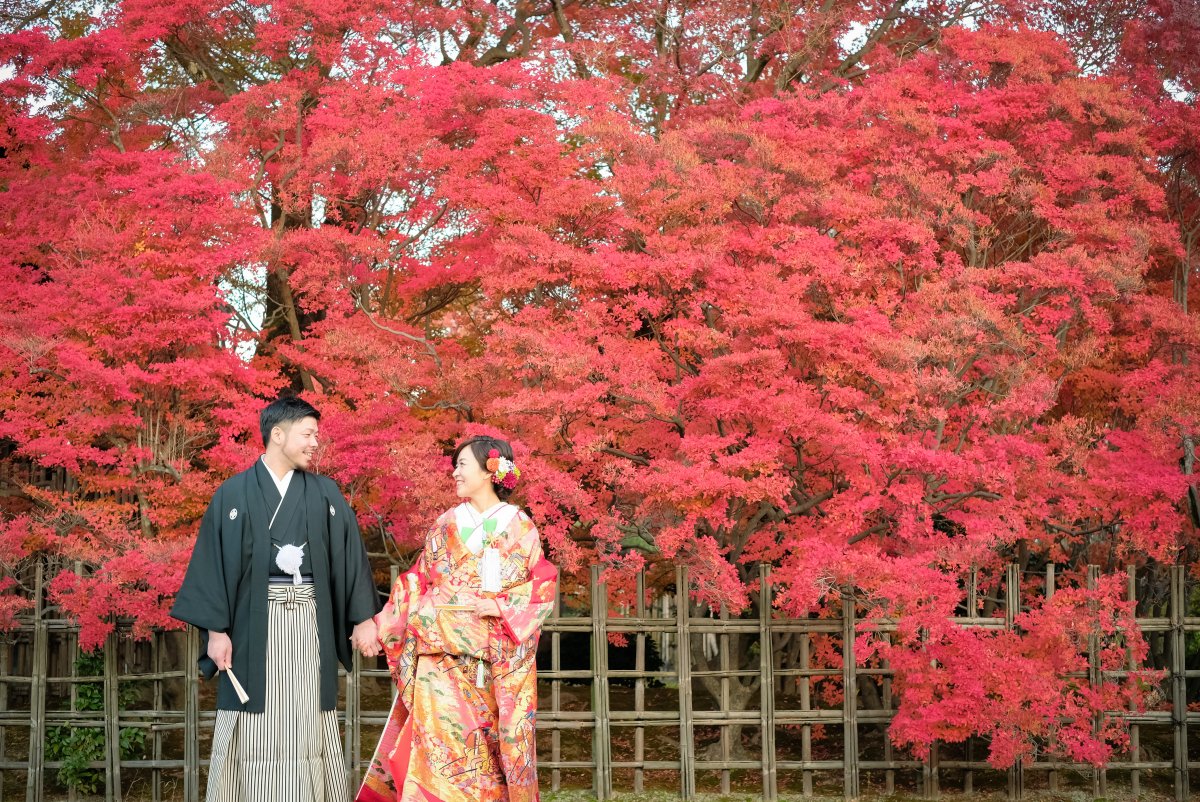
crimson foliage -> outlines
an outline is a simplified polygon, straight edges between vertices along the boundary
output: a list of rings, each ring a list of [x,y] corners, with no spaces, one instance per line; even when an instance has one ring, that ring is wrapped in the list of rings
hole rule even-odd
[[[1177,562],[1195,556],[1198,537],[1187,506],[1197,429],[1196,319],[1189,313],[1200,226],[1195,95],[1198,34],[1193,0],[1087,6],[1068,2],[787,4],[592,2],[315,3],[124,0],[86,17],[72,4],[25,4],[0,37],[0,227],[6,244],[0,263],[0,452],[7,484],[0,538],[0,626],[29,606],[20,584],[32,560],[51,566],[51,600],[83,625],[83,644],[99,645],[119,616],[133,617],[138,635],[165,624],[201,510],[215,485],[257,453],[254,409],[289,386],[324,408],[322,468],[348,486],[376,551],[398,555],[449,497],[437,453],[468,432],[499,431],[514,439],[530,505],[567,577],[598,560],[620,588],[644,565],[688,564],[701,602],[740,610],[757,603],[756,562],[772,562],[785,613],[827,612],[840,586],[855,585],[868,615],[900,620],[891,642],[862,635],[865,659],[891,661],[902,701],[892,738],[921,752],[933,741],[988,735],[997,766],[1026,757],[1036,742],[1075,759],[1103,762],[1124,737],[1115,721],[1093,729],[1093,716],[1141,703],[1144,674],[1094,690],[1076,685],[1089,637],[1100,637],[1109,668],[1145,652],[1116,579],[1082,590],[1082,566]],[[964,630],[950,623],[972,569],[993,583],[1009,561],[1065,566],[1063,592],[1029,604],[1015,632]],[[68,478],[61,486],[36,481],[44,469]]]

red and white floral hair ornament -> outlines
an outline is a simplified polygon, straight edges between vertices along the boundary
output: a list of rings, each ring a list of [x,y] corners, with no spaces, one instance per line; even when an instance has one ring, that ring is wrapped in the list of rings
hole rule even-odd
[[[509,490],[514,489],[521,472],[513,461],[501,456],[498,449],[493,448],[488,453],[488,458],[485,466],[488,471],[492,473],[492,479],[493,483]]]

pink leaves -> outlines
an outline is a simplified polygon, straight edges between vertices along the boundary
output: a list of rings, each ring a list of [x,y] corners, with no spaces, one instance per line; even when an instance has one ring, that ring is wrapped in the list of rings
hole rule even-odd
[[[1138,671],[1091,686],[1088,681],[1090,638],[1095,638],[1100,669],[1115,672],[1144,657],[1146,645],[1135,627],[1131,604],[1120,601],[1122,577],[1104,578],[1096,590],[1062,587],[1049,602],[1037,606],[1016,618],[1017,631],[962,627],[948,620],[944,612],[906,616],[907,623],[920,623],[920,629],[902,628],[896,641],[877,645],[878,652],[896,671],[895,685],[904,701],[892,728],[893,739],[923,755],[933,740],[960,741],[971,735],[990,739],[989,762],[1000,769],[1033,757],[1036,751],[1098,766],[1126,744],[1122,726],[1106,717],[1106,711],[1125,709],[1139,699],[1146,682],[1154,678],[1154,672]],[[1102,722],[1098,733],[1092,730],[1095,721]]]
[[[1110,597],[1063,592],[1022,619],[1019,633],[965,632],[947,624],[971,565],[988,571],[1017,553],[1067,566],[1174,558],[1197,537],[1184,514],[1181,442],[1195,435],[1198,327],[1179,302],[1200,303],[1182,234],[1196,219],[1193,111],[1163,94],[1164,79],[1188,90],[1196,77],[1186,3],[1165,1],[1131,27],[1118,59],[1129,75],[1083,73],[1058,37],[996,18],[942,31],[949,7],[882,22],[877,7],[841,5],[827,12],[764,5],[763,27],[723,0],[670,5],[562,4],[562,16],[529,17],[523,4],[272,3],[246,19],[219,2],[130,0],[86,29],[0,36],[0,57],[13,71],[0,85],[0,230],[9,246],[0,269],[0,434],[18,460],[69,471],[69,490],[21,489],[34,509],[0,532],[0,557],[17,564],[46,555],[89,563],[88,572],[58,578],[54,596],[98,643],[116,615],[136,615],[141,629],[159,623],[191,534],[214,485],[256,455],[255,409],[283,387],[304,388],[325,413],[320,467],[347,487],[370,540],[400,559],[452,497],[442,453],[465,434],[482,430],[511,438],[524,473],[519,491],[569,583],[599,561],[619,594],[642,565],[688,564],[702,603],[739,610],[752,602],[756,560],[774,564],[780,609],[793,614],[832,609],[831,592],[849,582],[869,597],[874,615],[899,617],[902,639],[889,651],[905,693],[895,735],[909,744],[987,734],[998,766],[1020,759],[1038,739],[1077,759],[1099,760],[1121,737],[1060,724],[1124,705],[1075,681],[1083,627],[1101,627],[1109,665],[1137,641],[1116,636],[1127,621]],[[844,35],[855,19],[875,30],[860,53]],[[0,590],[0,625],[14,613],[12,592]],[[1056,7],[1072,37],[1081,11]],[[1007,5],[1013,21],[1041,10]]]
[[[113,630],[118,617],[130,619],[133,625],[132,633],[135,638],[148,638],[155,629],[177,628],[180,623],[169,616],[169,609],[186,565],[187,552],[178,549],[176,544],[163,544],[150,542],[105,560],[103,566],[90,575],[80,576],[67,571],[62,572],[49,583],[49,598],[81,626],[80,645],[86,652],[99,647]]]

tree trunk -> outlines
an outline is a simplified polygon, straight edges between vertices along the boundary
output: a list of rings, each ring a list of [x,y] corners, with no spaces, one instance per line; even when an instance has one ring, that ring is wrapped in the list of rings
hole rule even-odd
[[[756,677],[747,682],[742,678],[731,677],[728,681],[729,697],[728,711],[745,711],[753,697],[758,695],[761,680]],[[689,645],[693,665],[700,671],[711,671],[720,669],[720,647],[716,656],[711,662],[704,653],[703,639],[694,637]],[[742,744],[743,724],[731,724],[726,728],[730,746],[730,759],[750,759]],[[745,651],[742,647],[743,635],[731,634],[727,636],[730,660],[730,670],[740,670]],[[722,680],[716,677],[700,677],[696,680],[707,694],[713,699],[718,708],[722,708]],[[708,746],[704,754],[705,760],[717,760],[722,758],[721,745],[719,741]],[[699,609],[694,607],[692,612],[699,613]]]

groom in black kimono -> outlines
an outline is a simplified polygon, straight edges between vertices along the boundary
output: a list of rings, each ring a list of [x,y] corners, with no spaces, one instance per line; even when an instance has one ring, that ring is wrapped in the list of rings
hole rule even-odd
[[[353,647],[369,658],[379,654],[375,617],[380,601],[354,514],[332,480],[306,472],[317,446],[319,411],[298,398],[280,398],[261,411],[261,426],[266,453],[249,468],[220,485],[208,509],[171,615],[202,630],[201,671],[207,679],[221,671],[207,798],[210,802],[248,799],[345,800],[345,768],[337,732],[338,662],[350,670]],[[231,669],[249,697],[242,704],[226,669]],[[278,745],[296,743],[295,754],[281,754]]]

